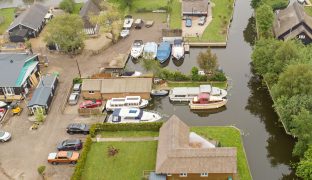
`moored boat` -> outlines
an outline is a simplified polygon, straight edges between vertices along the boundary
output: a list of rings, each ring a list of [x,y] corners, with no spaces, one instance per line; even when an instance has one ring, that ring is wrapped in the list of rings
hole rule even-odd
[[[126,15],[128,16],[125,16],[123,27],[125,29],[130,29],[132,26],[134,20],[131,15]]]
[[[144,45],[142,40],[135,40],[133,44],[131,49],[131,53],[130,53],[132,57],[136,59],[140,57],[142,55],[143,51]]]
[[[184,48],[183,41],[181,39],[178,39],[174,40],[174,42],[172,48],[172,54],[173,58],[177,59],[178,60],[183,59],[184,57]]]
[[[226,105],[227,101],[227,99],[221,97],[211,96],[207,93],[201,93],[196,97],[194,97],[192,101],[189,103],[190,109],[196,110],[211,109],[216,109]]]
[[[155,59],[157,54],[157,43],[153,42],[147,42],[146,44],[145,42],[143,53],[143,58],[146,59]]]
[[[115,109],[113,113],[108,117],[107,122],[110,123],[133,123],[150,122],[154,122],[160,120],[162,117],[157,113],[153,112],[145,111],[141,109],[135,108],[117,108],[119,109]]]
[[[151,93],[152,96],[164,96],[168,95],[169,92],[166,90],[152,90]]]
[[[148,104],[148,100],[143,99],[142,100],[140,96],[127,96],[124,98],[113,98],[107,101],[106,106],[106,110],[108,111],[112,111],[119,108],[143,108],[147,106]]]
[[[161,42],[158,48],[157,52],[157,56],[156,56],[160,63],[163,63],[169,59],[171,51],[171,46],[169,42],[163,41],[165,42]]]

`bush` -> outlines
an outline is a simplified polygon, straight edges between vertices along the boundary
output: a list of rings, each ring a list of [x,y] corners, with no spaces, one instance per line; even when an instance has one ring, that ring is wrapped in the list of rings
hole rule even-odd
[[[82,78],[78,77],[77,77],[73,79],[73,84],[81,84],[82,82]]]
[[[95,137],[96,133],[102,131],[159,131],[160,127],[162,126],[163,122],[153,122],[149,123],[125,123],[117,124],[103,123],[99,123],[93,124],[90,128],[90,133],[91,137]]]
[[[75,3],[75,1],[73,0],[62,0],[59,5],[60,9],[61,9],[69,13],[72,13],[74,9]]]
[[[273,12],[274,11],[280,9],[284,9],[288,6],[288,2],[279,2],[277,3],[272,5]]]
[[[46,168],[47,167],[42,165],[38,167],[37,170],[38,173],[43,176],[44,174],[44,172]]]
[[[184,74],[179,71],[171,71],[167,69],[161,69],[160,76],[161,79],[175,81],[186,81],[190,80],[190,76],[189,78],[188,76]]]
[[[215,72],[209,79],[211,81],[226,81],[227,79],[224,73],[219,71]]]
[[[82,176],[83,169],[84,169],[87,158],[88,152],[90,151],[92,143],[92,140],[90,136],[91,135],[87,136],[86,141],[84,144],[82,151],[80,155],[80,157],[76,166],[73,174],[71,178],[71,180],[80,180]]]

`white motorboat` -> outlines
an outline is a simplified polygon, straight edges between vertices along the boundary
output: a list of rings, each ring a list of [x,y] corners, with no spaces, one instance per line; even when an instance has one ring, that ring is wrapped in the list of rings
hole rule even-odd
[[[130,29],[132,26],[134,20],[131,15],[126,15],[128,16],[125,16],[123,27],[125,29]]]
[[[184,48],[183,41],[181,39],[178,39],[174,40],[174,42],[172,48],[172,54],[173,58],[177,59],[178,60],[183,59],[184,57],[184,51],[185,53]]]
[[[156,58],[158,46],[157,43],[153,42],[147,42],[147,44],[146,42],[144,46],[143,57],[145,59],[154,59]]]
[[[143,99],[142,100],[140,96],[127,96],[124,98],[113,98],[107,101],[106,106],[106,110],[108,111],[112,111],[119,108],[145,108],[148,104],[148,100]]]
[[[124,29],[120,32],[120,36],[123,38],[127,37],[130,33],[129,29]]]
[[[198,87],[178,87],[171,89],[169,93],[169,97],[171,101],[186,102],[193,100],[193,98],[198,96],[201,93],[208,93],[212,96],[220,97],[223,98],[227,96],[227,91],[223,89],[221,89],[217,87],[213,87],[210,85],[201,85]]]
[[[154,122],[160,120],[162,117],[157,113],[153,112],[145,111],[141,109],[135,108],[117,108],[119,109],[115,109],[112,114],[108,117],[107,122],[110,123],[133,123],[150,122]]]
[[[133,44],[131,49],[131,53],[130,53],[132,57],[136,59],[140,57],[142,55],[144,47],[143,41],[141,40],[135,40]]]
[[[7,106],[7,103],[6,103],[2,101],[0,101],[0,108],[3,107]]]

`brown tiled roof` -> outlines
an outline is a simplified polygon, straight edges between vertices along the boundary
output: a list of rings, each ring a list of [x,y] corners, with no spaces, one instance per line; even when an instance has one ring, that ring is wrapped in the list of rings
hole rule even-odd
[[[193,148],[189,146],[189,127],[176,116],[174,114],[160,129],[158,147],[157,152],[156,169],[156,173],[161,174],[165,174],[194,173],[237,173],[237,165],[236,148],[229,147],[205,148]]]
[[[298,34],[306,29],[303,25],[299,25],[299,27],[294,27],[301,23],[304,23],[311,28],[312,28],[312,17],[311,17],[305,13],[304,8],[302,5],[297,2],[294,2],[294,3],[286,8],[287,9],[277,11],[273,25],[273,29],[274,33],[277,38],[281,38],[282,35],[289,30],[291,30],[291,32],[284,36],[287,38],[293,38],[297,36]],[[311,34],[307,31],[306,33],[311,37]]]
[[[182,13],[198,12],[207,13],[208,11],[208,6],[209,0],[182,0]]]

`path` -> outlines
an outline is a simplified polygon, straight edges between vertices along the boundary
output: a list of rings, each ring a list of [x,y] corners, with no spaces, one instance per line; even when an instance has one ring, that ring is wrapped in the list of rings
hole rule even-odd
[[[98,138],[92,138],[92,141],[95,142],[114,142],[119,141],[128,142],[145,141],[157,141],[158,139],[158,137],[118,137],[106,138],[102,138],[96,137]]]

